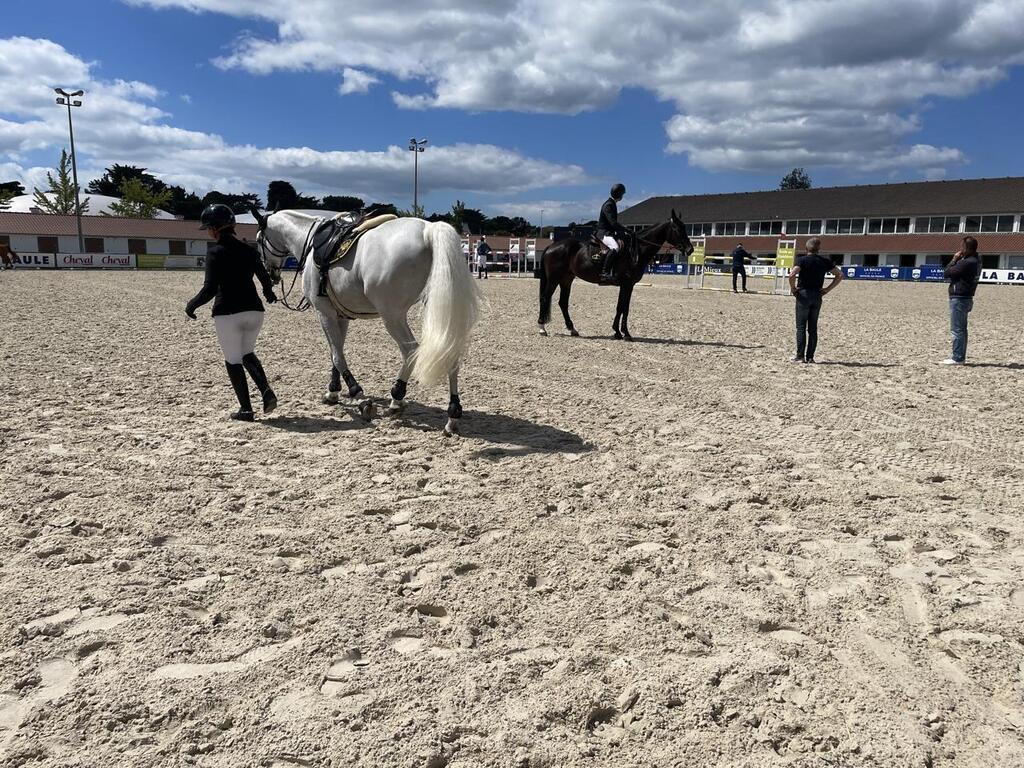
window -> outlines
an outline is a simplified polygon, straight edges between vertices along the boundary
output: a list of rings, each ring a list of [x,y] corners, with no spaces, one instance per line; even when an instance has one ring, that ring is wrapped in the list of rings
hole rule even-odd
[[[945,224],[944,231],[948,233],[952,232],[955,233],[960,231],[960,217],[948,216],[950,217],[945,217]]]
[[[977,232],[981,231],[981,216],[967,216],[965,223],[965,232]]]
[[[95,237],[86,237],[84,240],[84,245],[85,253],[104,253],[104,239]]]
[[[845,256],[842,254],[833,254],[828,258],[831,258],[833,265],[838,266],[843,265]]]
[[[807,234],[821,234],[821,220],[797,220],[786,222],[786,226],[785,230],[787,234],[796,234],[800,235]]]
[[[1000,269],[1000,256],[997,254],[984,254],[981,256],[982,268],[985,269]]]
[[[1016,270],[1020,269],[1024,269],[1024,255],[1011,255],[1009,258],[1008,268]]]
[[[915,222],[915,233],[928,233],[959,232],[959,217],[954,216],[948,217],[941,217],[917,218]]]
[[[881,219],[870,219],[868,225],[868,232],[874,234],[882,232],[883,220]]]
[[[783,228],[783,221],[762,221],[760,222],[751,222],[749,235],[778,235],[782,234]]]
[[[58,238],[49,236],[41,236],[37,238],[37,250],[41,253],[57,253],[59,249]]]
[[[979,228],[966,230],[973,232],[1012,232],[1013,224],[1013,215],[1007,215],[997,216],[995,215],[980,216]],[[968,217],[968,226],[973,226],[975,222],[979,220],[979,217]]]
[[[169,251],[170,255],[186,255],[186,242],[183,240],[169,240]]]
[[[825,232],[828,234],[862,234],[864,229],[864,219],[831,219],[826,222]],[[815,230],[814,234],[819,233]]]
[[[916,267],[917,258],[916,254],[901,254],[899,257],[899,267]]]
[[[910,218],[896,218],[896,233],[909,233],[910,229]]]
[[[0,235],[0,244],[5,246],[10,247],[10,237],[7,235]]]
[[[934,266],[943,266],[944,256],[937,254],[930,254],[925,257],[925,265]]]
[[[746,226],[745,222],[725,222],[723,223],[716,223],[714,229],[714,234],[721,236],[743,235],[746,231]]]
[[[916,233],[928,233],[930,229],[930,219],[926,217],[922,218],[916,218],[914,228]]]
[[[878,254],[865,254],[862,258],[862,262],[864,266],[869,267],[877,267],[879,263],[879,258]]]
[[[147,252],[146,239],[128,239],[128,252],[131,254],[144,254]]]

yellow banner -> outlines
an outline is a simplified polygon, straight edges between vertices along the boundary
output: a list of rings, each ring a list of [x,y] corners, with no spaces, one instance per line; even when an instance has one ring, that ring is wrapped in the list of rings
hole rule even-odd
[[[776,268],[791,268],[794,266],[796,253],[796,240],[780,240],[777,247],[776,264]]]
[[[165,269],[165,255],[153,254],[141,254],[137,256],[137,269]]]
[[[690,242],[693,247],[693,251],[688,260],[690,264],[703,265],[705,261],[706,242],[703,240],[695,240]]]

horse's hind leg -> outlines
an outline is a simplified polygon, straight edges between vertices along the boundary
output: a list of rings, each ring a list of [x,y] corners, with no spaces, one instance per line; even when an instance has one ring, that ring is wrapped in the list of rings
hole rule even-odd
[[[569,313],[569,305],[572,282],[572,277],[562,282],[560,290],[559,305],[567,328],[571,336],[575,337],[580,335],[575,328]]]
[[[458,374],[459,370],[457,366],[449,375],[449,384],[450,398],[447,410],[448,420],[443,430],[444,434],[449,436],[458,435],[460,431],[459,423],[463,415],[463,411],[458,388]]]
[[[402,366],[398,376],[391,390],[392,399],[388,409],[391,414],[400,413],[404,408],[408,380],[413,368],[414,354],[418,346],[415,338],[409,326],[406,314],[387,316],[383,318],[386,329],[398,345],[402,356]]]
[[[344,346],[349,323],[349,319],[336,315],[329,315],[318,311],[318,317],[330,347],[332,355],[332,364],[331,377],[327,392],[322,401],[328,404],[337,404],[340,400],[342,378],[348,388],[348,398],[358,398],[363,394],[363,390],[349,370],[344,353]]]

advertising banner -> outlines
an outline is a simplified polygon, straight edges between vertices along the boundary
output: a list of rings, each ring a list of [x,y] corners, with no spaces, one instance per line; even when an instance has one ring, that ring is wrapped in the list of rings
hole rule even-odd
[[[166,256],[161,254],[141,254],[137,256],[137,268],[141,270],[155,270],[164,269]]]
[[[205,257],[199,256],[175,255],[169,255],[164,257],[164,267],[167,269],[200,269],[204,267],[205,261]]]
[[[520,251],[520,240],[517,238],[510,238],[509,243],[509,253],[518,255]]]
[[[1024,270],[995,270],[983,269],[980,279],[981,283],[994,283],[1024,285]]]
[[[905,267],[883,266],[868,267],[860,266],[847,266],[841,267],[844,277],[849,279],[866,280],[926,282],[940,282],[945,279],[942,267],[934,265],[926,265],[919,267]]]
[[[134,254],[107,254],[101,253],[79,254],[64,253],[56,255],[56,266],[60,269],[134,269],[136,265],[136,258]]]
[[[536,239],[526,239],[526,251],[529,256],[532,257],[536,254]]]
[[[54,269],[56,265],[55,255],[47,253],[38,253],[10,252],[10,258],[14,268],[40,269]]]

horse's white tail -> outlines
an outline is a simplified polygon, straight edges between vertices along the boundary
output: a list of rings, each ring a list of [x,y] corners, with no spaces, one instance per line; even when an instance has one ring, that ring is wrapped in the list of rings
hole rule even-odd
[[[467,349],[471,332],[480,314],[480,298],[461,248],[461,239],[455,229],[445,222],[426,223],[423,236],[432,253],[432,266],[422,297],[424,308],[419,346],[415,356],[412,378],[425,385],[434,385],[443,382],[458,366]]]

